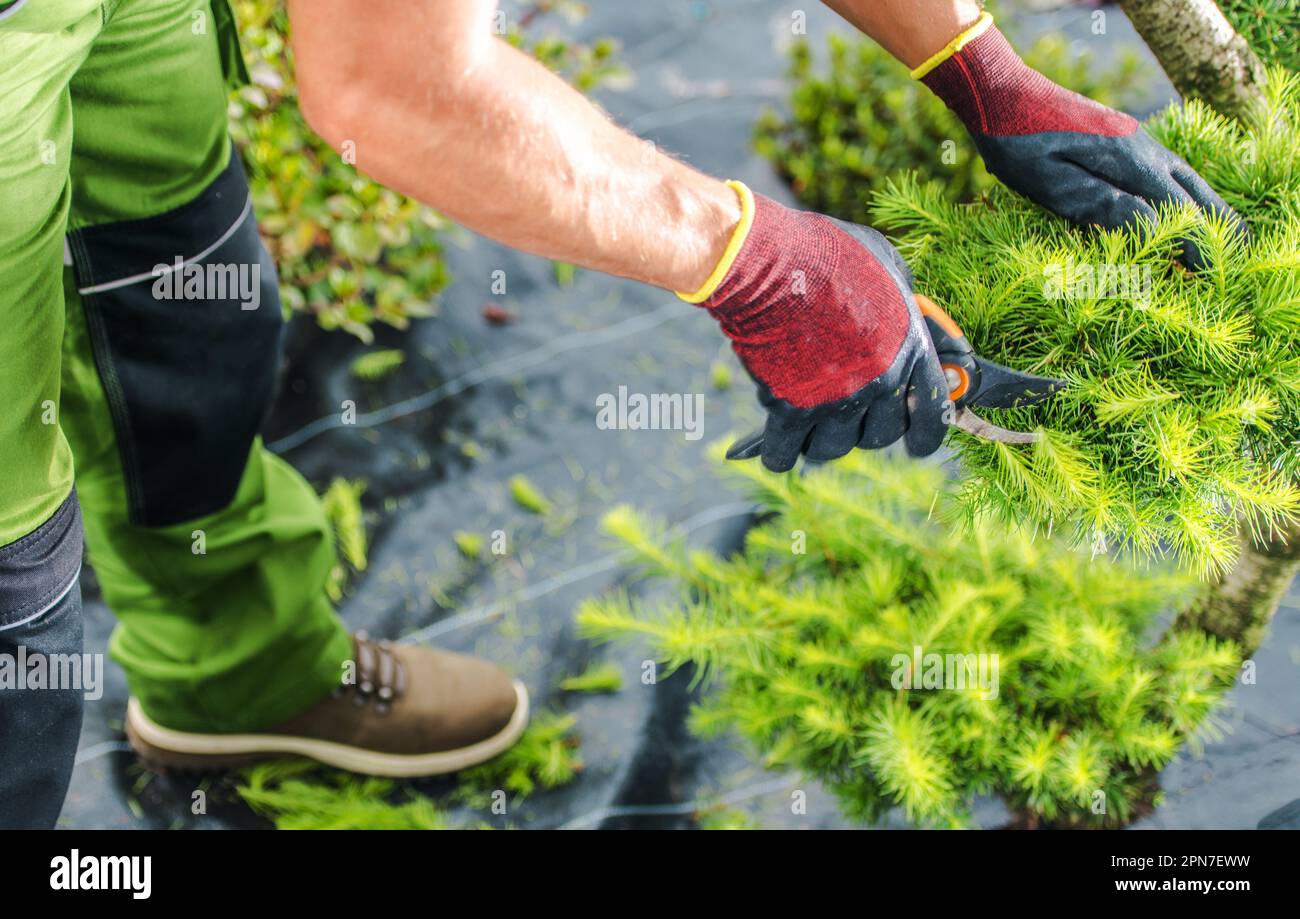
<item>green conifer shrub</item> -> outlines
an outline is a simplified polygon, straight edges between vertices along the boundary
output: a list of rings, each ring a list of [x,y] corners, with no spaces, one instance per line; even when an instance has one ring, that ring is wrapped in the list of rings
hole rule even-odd
[[[650,572],[680,584],[681,599],[651,609],[620,595],[590,600],[577,613],[581,633],[598,640],[643,639],[670,671],[691,663],[708,687],[692,728],[705,734],[734,730],[755,747],[769,766],[795,768],[834,791],[851,820],[874,820],[895,805],[919,825],[965,826],[976,794],[997,794],[1030,825],[1087,826],[1123,824],[1151,800],[1154,774],[1188,741],[1216,730],[1212,712],[1237,669],[1238,649],[1197,632],[1175,633],[1156,645],[1146,640],[1160,611],[1188,594],[1195,580],[1183,572],[1140,570],[981,518],[966,532],[938,524],[935,512],[957,499],[939,467],[860,452],[804,475],[772,475],[756,464],[728,464],[732,473],[746,478],[772,517],[749,532],[744,553],[725,559],[668,541],[662,526],[624,506],[611,511],[604,523]],[[958,688],[932,688],[935,662],[923,655],[987,655],[986,679]],[[967,671],[947,669],[954,686]],[[920,647],[922,667],[911,666]]]
[[[1221,9],[1238,32],[1245,37],[1256,54],[1266,62],[1279,64],[1293,70],[1300,69],[1300,0],[1218,0]]]
[[[807,40],[797,41],[790,50],[788,112],[765,111],[756,125],[755,148],[774,164],[806,207],[856,222],[869,223],[870,193],[909,170],[940,183],[951,200],[970,200],[996,184],[967,140],[965,129],[926,87],[911,78],[907,69],[871,40],[830,33],[827,45],[827,62],[823,73]],[[1047,35],[1027,46],[1026,61],[1062,84],[1111,105],[1122,105],[1142,81],[1144,69],[1132,53],[1097,74],[1090,55],[1073,53],[1063,35]]]
[[[1000,425],[1044,433],[1036,446],[1008,446],[954,434],[966,476],[959,508],[966,518],[984,510],[1085,539],[1100,548],[1117,536],[1148,556],[1170,550],[1197,573],[1220,573],[1235,560],[1238,517],[1257,533],[1290,520],[1298,510],[1296,438],[1300,437],[1300,357],[1295,333],[1300,317],[1300,80],[1281,69],[1270,72],[1264,105],[1240,122],[1226,120],[1196,101],[1166,110],[1147,126],[1157,138],[1186,159],[1249,222],[1254,238],[1246,245],[1226,225],[1185,210],[1165,212],[1150,233],[1078,231],[1010,192],[996,188],[977,206],[953,205],[938,187],[907,179],[890,185],[873,203],[874,217],[898,231],[896,241],[917,276],[917,287],[949,309],[981,354],[1015,367],[1065,379],[1072,385],[1053,400],[1036,408],[986,413]],[[1214,267],[1193,276],[1173,260],[1177,239],[1190,233]]]
[[[243,155],[262,232],[278,270],[281,296],[286,308],[312,314],[323,328],[344,330],[369,343],[376,323],[406,329],[411,319],[434,314],[433,298],[449,281],[440,241],[448,223],[432,209],[369,180],[313,133],[298,108],[288,39],[289,27],[286,4],[272,0],[237,0],[233,3],[251,83],[231,96],[232,135]],[[614,42],[604,39],[585,45],[551,35],[525,36],[521,23],[533,29],[543,14],[554,12],[573,18],[583,11],[573,0],[537,0],[523,5],[504,38],[529,52],[585,92],[622,74]]]

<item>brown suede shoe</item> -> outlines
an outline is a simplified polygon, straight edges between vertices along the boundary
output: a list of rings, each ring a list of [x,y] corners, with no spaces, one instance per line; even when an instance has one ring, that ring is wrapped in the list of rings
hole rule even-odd
[[[526,688],[489,662],[440,650],[375,641],[360,633],[354,636],[356,679],[301,715],[264,731],[240,734],[204,734],[171,730],[150,720],[134,697],[129,700],[125,732],[134,751],[149,765],[185,769],[228,769],[280,755],[301,755],[332,766],[366,774],[399,777],[428,776],[456,771],[491,759],[514,744],[527,726],[529,703]]]

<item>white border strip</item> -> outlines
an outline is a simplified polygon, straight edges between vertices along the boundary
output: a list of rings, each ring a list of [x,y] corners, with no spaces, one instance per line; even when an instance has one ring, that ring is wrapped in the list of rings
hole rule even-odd
[[[227,241],[245,221],[253,208],[250,194],[239,217],[218,239],[203,251],[189,259],[182,260],[180,268],[192,263],[200,262]],[[162,275],[152,270],[138,275],[77,289],[80,294],[91,294],[126,286]],[[178,267],[174,263],[166,266],[166,272],[174,271]]]
[[[16,0],[13,5],[0,12],[0,22],[14,15],[26,5],[27,0]]]

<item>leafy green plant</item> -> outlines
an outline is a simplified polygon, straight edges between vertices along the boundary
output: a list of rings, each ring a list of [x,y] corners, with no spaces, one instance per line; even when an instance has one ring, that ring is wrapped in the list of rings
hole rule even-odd
[[[964,533],[935,523],[933,512],[955,500],[939,467],[859,452],[802,476],[769,474],[756,464],[729,464],[731,473],[747,478],[772,517],[748,533],[744,553],[726,560],[667,540],[663,527],[624,506],[609,513],[605,523],[651,572],[681,585],[681,599],[648,607],[620,595],[587,601],[576,616],[581,633],[598,640],[633,639],[646,642],[670,671],[693,663],[696,680],[711,686],[691,723],[706,736],[733,729],[757,748],[771,767],[792,767],[828,785],[852,819],[873,820],[895,805],[920,825],[966,826],[975,795],[998,794],[1029,823],[1112,825],[1128,820],[1151,800],[1153,775],[1188,741],[1214,729],[1211,712],[1234,677],[1238,650],[1197,632],[1171,634],[1155,646],[1145,639],[1163,608],[1189,594],[1194,580],[1184,573],[1141,570],[981,518]]]
[[[431,209],[365,178],[350,162],[319,139],[307,125],[296,102],[286,5],[274,0],[237,0],[233,3],[252,84],[231,94],[232,134],[244,160],[265,241],[278,268],[281,297],[287,309],[310,313],[326,329],[342,329],[370,343],[376,322],[403,329],[414,319],[434,315],[433,299],[449,280],[439,240],[448,223]],[[559,13],[571,18],[582,15],[583,8],[570,0],[545,0],[521,5],[504,38],[531,53],[585,92],[621,76],[614,43],[606,38],[584,45],[552,35],[528,38],[524,27],[535,27],[544,14]]]
[[[1300,434],[1300,360],[1295,333],[1300,316],[1300,149],[1294,140],[1300,121],[1300,81],[1277,69],[1266,87],[1266,104],[1242,123],[1225,120],[1198,102],[1168,109],[1148,125],[1154,135],[1183,157],[1245,217],[1255,235],[1247,245],[1228,226],[1185,209],[1161,213],[1159,224],[1145,232],[1080,232],[1009,192],[995,189],[979,206],[953,205],[940,188],[905,178],[876,197],[872,214],[898,231],[897,243],[918,277],[918,288],[943,304],[967,333],[976,349],[995,361],[1067,380],[1070,387],[1043,406],[988,413],[999,425],[1043,432],[1035,446],[1011,446],[955,435],[966,478],[960,508],[966,518],[985,511],[1084,539],[1100,548],[1118,537],[1148,556],[1170,551],[1195,572],[1221,573],[1235,560],[1237,519],[1257,533],[1286,522],[1300,510],[1295,443]],[[1189,275],[1172,259],[1178,238],[1193,237],[1214,267]]]
[[[288,14],[285,5],[271,0],[237,0],[233,5],[252,84],[231,95],[232,133],[245,161],[263,238],[278,268],[282,301],[288,309],[311,313],[325,329],[341,328],[368,342],[373,340],[372,324],[379,322],[404,329],[412,318],[433,315],[431,299],[448,281],[438,236],[445,221],[430,209],[366,179],[309,129],[297,105],[288,40]]]
[[[777,167],[805,206],[855,222],[870,223],[870,193],[909,170],[940,183],[949,199],[968,201],[995,185],[966,136],[965,129],[924,85],[910,78],[908,70],[872,41],[832,33],[828,40],[828,62],[823,74],[807,40],[793,44],[788,72],[792,85],[787,113],[765,112],[756,128],[756,149]],[[1073,53],[1065,37],[1054,35],[1041,38],[1026,48],[1026,61],[1058,82],[1110,105],[1122,105],[1143,77],[1143,69],[1133,54],[1094,76],[1090,55]]]
[[[589,92],[599,87],[619,87],[626,84],[629,73],[617,57],[618,43],[612,38],[599,38],[588,44],[577,42],[552,34],[529,38],[533,27],[547,14],[556,14],[573,25],[587,16],[587,4],[578,0],[517,0],[513,4],[519,11],[516,18],[508,19],[505,40],[516,47],[527,51],[548,68],[562,75],[581,92]]]

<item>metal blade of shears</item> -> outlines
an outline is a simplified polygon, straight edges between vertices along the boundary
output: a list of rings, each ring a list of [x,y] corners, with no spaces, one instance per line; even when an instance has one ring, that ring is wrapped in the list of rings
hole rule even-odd
[[[976,355],[975,359],[979,365],[980,383],[978,391],[966,399],[966,404],[994,408],[1012,408],[1036,404],[1046,400],[1068,385],[1062,380],[1038,376],[1011,369]]]
[[[732,444],[726,453],[726,460],[745,460],[757,457],[761,454],[762,447],[764,440],[764,432],[760,430],[751,433]]]
[[[1041,440],[1041,434],[1034,432],[1011,431],[991,423],[980,417],[967,407],[963,407],[956,412],[952,422],[953,426],[969,434],[986,440],[1010,444],[1030,444]]]

